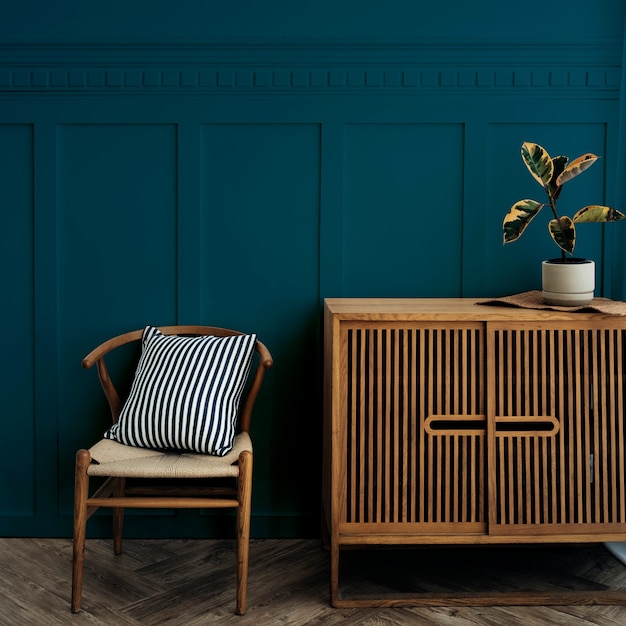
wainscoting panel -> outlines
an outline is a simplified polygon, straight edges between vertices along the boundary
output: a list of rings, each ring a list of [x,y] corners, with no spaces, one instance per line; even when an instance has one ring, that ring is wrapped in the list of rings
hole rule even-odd
[[[3,435],[0,439],[0,489],[2,493],[2,513],[17,520],[34,516],[36,495],[35,466],[35,439],[36,429],[34,396],[35,382],[34,341],[33,330],[34,295],[33,284],[34,278],[33,255],[34,244],[33,195],[33,140],[34,130],[31,124],[0,124],[0,182],[3,225],[0,229],[0,260],[2,267],[3,293],[0,319],[4,330],[1,353],[2,371],[0,378],[0,397]],[[16,463],[15,450],[19,450],[19,463],[20,489],[15,489]]]
[[[73,455],[77,449],[94,440],[109,425],[105,405],[100,399],[95,369],[86,373],[80,367],[81,359],[100,342],[114,335],[150,324],[156,325],[170,322],[176,316],[177,202],[177,141],[175,125],[133,124],[62,124],[56,128],[57,179],[57,316],[58,342],[59,470],[62,489],[61,507],[68,513],[71,509],[72,497]],[[85,407],[92,407],[99,419],[75,419],[85,413]],[[53,419],[50,406],[46,419]]]
[[[199,318],[259,334],[275,356],[275,366],[267,375],[253,422],[255,449],[261,460],[256,466],[255,507],[259,514],[292,517],[304,511],[314,514],[317,493],[313,484],[294,471],[281,471],[281,467],[316,466],[317,448],[297,443],[320,437],[316,369],[318,356],[319,250],[320,126],[316,124],[258,124],[204,124],[201,128],[201,171],[200,264],[197,288],[201,290]],[[279,449],[283,464],[262,462],[272,458]]]
[[[558,204],[560,213],[571,217],[582,207],[593,204],[614,204],[607,186],[613,178],[614,147],[608,137],[618,131],[612,119],[604,122],[595,123],[569,120],[551,123],[535,122],[490,124],[487,129],[486,183],[487,197],[484,227],[488,240],[502,242],[502,221],[511,206],[520,199],[531,198],[541,202],[548,201],[545,192],[529,173],[522,160],[519,149],[523,141],[539,142],[552,156],[567,155],[571,160],[589,151],[603,157],[584,173],[564,186]],[[548,232],[548,222],[553,217],[546,206],[535,218],[522,237],[518,241],[505,245],[485,246],[486,258],[484,278],[498,294],[511,293],[513,275],[516,291],[541,288],[541,261],[548,258],[560,257],[560,250],[553,242]],[[610,241],[605,241],[606,229],[616,229],[626,236],[621,223],[605,226],[598,224],[584,224],[576,226],[576,239],[575,256],[594,259],[598,264],[597,283],[598,293],[610,291],[611,251]]]
[[[434,297],[460,294],[462,279],[463,157],[464,134],[462,124],[431,124],[400,124],[348,125],[345,130],[344,174],[343,275],[346,296],[398,296],[413,297],[420,293]]]

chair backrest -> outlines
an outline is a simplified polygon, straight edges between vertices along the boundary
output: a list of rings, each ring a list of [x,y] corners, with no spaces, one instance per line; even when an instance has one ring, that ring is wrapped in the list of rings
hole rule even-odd
[[[104,358],[108,353],[121,346],[134,342],[139,342],[143,335],[144,329],[139,329],[116,336],[102,343],[85,357],[82,362],[82,366],[87,369],[96,364],[101,385],[111,410],[112,423],[117,423],[123,404],[122,400],[110,377]],[[270,353],[266,346],[257,339],[255,348],[258,358],[255,371],[247,388],[246,393],[240,405],[237,431],[249,432],[252,410],[263,380],[265,371],[272,367],[273,361]],[[160,332],[166,335],[195,336],[213,335],[218,336],[230,336],[244,334],[239,331],[217,327],[192,325],[158,326]]]

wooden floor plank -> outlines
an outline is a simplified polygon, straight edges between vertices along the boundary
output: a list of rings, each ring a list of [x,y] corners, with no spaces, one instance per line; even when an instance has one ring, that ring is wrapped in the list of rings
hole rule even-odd
[[[226,626],[302,625],[325,626],[520,626],[620,626],[626,623],[626,606],[503,607],[396,607],[360,609],[333,609],[329,603],[329,556],[316,539],[254,540],[251,544],[247,615],[235,616],[235,557],[233,540],[125,540],[123,556],[114,556],[111,540],[87,540],[83,611],[77,615],[70,614],[71,541],[67,539],[0,539],[0,626],[76,625],[99,626],[197,626],[214,623]],[[520,560],[514,553],[506,557],[511,567],[505,574],[497,573],[497,553],[491,566],[488,554],[477,550],[476,557],[461,558],[457,552],[444,550],[427,555],[398,551],[399,559],[381,568],[368,580],[367,566],[380,563],[374,552],[357,551],[352,560],[357,569],[355,583],[370,591],[401,589],[417,583],[439,589],[449,585],[460,587],[481,571],[487,575],[481,584],[518,585],[520,589],[538,586],[543,581],[547,588],[592,586],[626,587],[626,567],[601,546],[526,552]],[[529,582],[528,564],[541,561],[541,554],[547,557],[536,578]],[[420,578],[419,567],[431,567],[432,580]],[[397,577],[385,579],[396,567]]]

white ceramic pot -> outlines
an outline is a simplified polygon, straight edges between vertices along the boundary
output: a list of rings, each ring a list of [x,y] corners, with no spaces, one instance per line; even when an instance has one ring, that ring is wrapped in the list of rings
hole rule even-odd
[[[594,297],[595,281],[595,262],[587,259],[569,258],[564,260],[560,259],[554,259],[543,261],[542,266],[542,293],[544,300],[547,304],[563,306],[582,306],[590,303]]]

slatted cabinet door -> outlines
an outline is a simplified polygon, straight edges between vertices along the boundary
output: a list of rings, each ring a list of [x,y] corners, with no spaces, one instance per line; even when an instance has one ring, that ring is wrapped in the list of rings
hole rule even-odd
[[[624,532],[626,525],[624,482],[626,445],[624,379],[626,368],[626,330],[589,322],[558,324],[517,322],[513,325],[490,323],[488,332],[489,372],[489,465],[490,469],[489,530],[490,535],[583,533],[587,530]]]
[[[346,525],[376,525],[383,532],[386,525],[419,525],[423,531],[486,532],[485,474],[486,470],[485,357],[484,324],[432,323],[372,324],[362,322],[342,324],[342,341],[345,362],[344,368],[346,451],[345,459],[346,497],[342,520]]]

